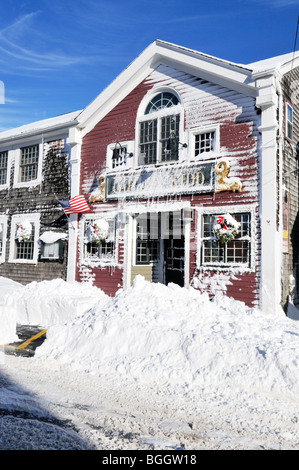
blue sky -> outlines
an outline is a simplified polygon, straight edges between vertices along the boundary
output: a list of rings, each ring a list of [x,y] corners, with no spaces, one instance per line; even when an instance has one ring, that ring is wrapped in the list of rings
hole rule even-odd
[[[5,103],[0,105],[0,131],[15,127],[38,120],[82,109],[86,106],[131,62],[155,39],[160,39],[225,59],[244,64],[293,51],[299,10],[299,0],[205,0],[83,0],[0,0],[0,79],[5,85]],[[299,37],[295,49],[299,50]]]

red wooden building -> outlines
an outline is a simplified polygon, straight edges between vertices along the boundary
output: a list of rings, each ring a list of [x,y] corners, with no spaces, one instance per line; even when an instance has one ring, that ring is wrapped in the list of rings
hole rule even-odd
[[[275,75],[266,64],[246,66],[235,64],[194,51],[156,40],[78,116],[79,124],[70,140],[74,149],[72,157],[72,194],[84,193],[92,210],[78,218],[78,226],[70,230],[68,276],[79,281],[89,280],[112,296],[119,288],[130,286],[138,273],[150,281],[165,283],[174,282],[181,286],[192,286],[210,294],[224,293],[251,306],[272,309],[281,304],[281,256],[275,260],[275,253],[282,252],[282,227],[277,225],[281,208],[281,184],[277,170],[277,110],[282,98],[277,91]]]

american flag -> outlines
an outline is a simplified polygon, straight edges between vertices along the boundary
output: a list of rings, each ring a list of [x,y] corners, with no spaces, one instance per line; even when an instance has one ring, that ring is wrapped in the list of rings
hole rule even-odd
[[[88,205],[83,195],[79,195],[74,197],[67,201],[64,201],[57,199],[59,203],[62,207],[66,215],[77,213],[81,213],[90,211],[91,210]]]

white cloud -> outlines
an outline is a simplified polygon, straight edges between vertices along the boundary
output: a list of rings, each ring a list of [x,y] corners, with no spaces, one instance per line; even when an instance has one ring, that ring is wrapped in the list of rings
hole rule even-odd
[[[24,15],[11,24],[0,31],[0,51],[11,59],[10,67],[21,68],[27,70],[45,70],[56,69],[84,62],[87,60],[86,56],[81,56],[62,54],[54,52],[45,52],[45,47],[42,48],[42,41],[33,39],[41,35],[35,27],[35,21],[40,12],[32,12],[32,13]],[[34,48],[20,44],[20,41],[34,44]],[[51,38],[48,38],[48,45],[51,44]],[[5,67],[8,67],[7,62]],[[41,50],[38,50],[39,46]]]

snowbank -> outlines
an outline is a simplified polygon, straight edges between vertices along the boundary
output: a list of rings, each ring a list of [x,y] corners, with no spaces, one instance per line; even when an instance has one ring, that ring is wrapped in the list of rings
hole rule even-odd
[[[76,318],[63,325],[55,325],[48,330],[47,338],[42,347],[37,350],[36,358],[52,358],[60,364],[66,364],[75,370],[83,370],[112,380],[119,379],[145,383],[189,387],[231,387],[242,390],[297,394],[299,390],[299,351],[298,346],[299,324],[283,316],[270,316],[224,296],[216,296],[213,301],[193,288],[182,288],[174,284],[167,286],[147,282],[138,275],[132,287],[118,292],[114,298],[104,297]]]
[[[58,325],[66,322],[86,311],[96,303],[106,298],[106,295],[99,289],[87,283],[67,283],[61,279],[57,279],[50,281],[32,282],[25,286],[4,278],[0,278],[0,319],[1,323],[0,334],[0,344],[12,342],[16,339],[16,324],[19,323],[25,325],[40,325],[46,328],[52,325]]]
[[[278,394],[299,395],[299,350],[298,346],[299,332],[299,323],[282,315],[267,315],[256,309],[250,309],[242,303],[224,296],[217,296],[212,300],[192,287],[182,288],[173,284],[167,286],[146,282],[142,276],[137,276],[131,288],[118,291],[114,298],[108,297],[100,290],[88,284],[68,284],[60,280],[33,283],[11,291],[8,304],[15,307],[14,321],[48,326],[47,338],[32,360],[44,360],[58,367],[68,366],[73,370],[82,370],[112,380],[116,380],[155,385],[181,387],[186,391],[194,391],[209,387]],[[7,321],[4,307],[1,311],[1,325]]]
[[[22,285],[11,280],[6,278],[0,277],[0,344],[2,344],[15,341],[17,338],[16,334],[17,312],[15,308],[15,301],[17,293],[22,290],[23,286]]]

